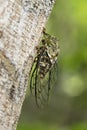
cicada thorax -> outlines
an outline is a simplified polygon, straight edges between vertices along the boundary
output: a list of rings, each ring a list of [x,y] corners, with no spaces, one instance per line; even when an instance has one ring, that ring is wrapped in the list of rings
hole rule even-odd
[[[44,36],[42,40],[42,44],[44,44],[46,46],[48,55],[52,64],[54,65],[58,57],[59,51],[60,51],[57,38],[48,34],[44,31]]]

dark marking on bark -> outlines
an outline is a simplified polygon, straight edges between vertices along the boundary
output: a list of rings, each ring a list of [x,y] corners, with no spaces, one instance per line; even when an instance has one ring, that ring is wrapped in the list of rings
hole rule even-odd
[[[1,39],[3,35],[3,31],[1,30],[0,30],[0,37]]]
[[[15,90],[15,86],[13,84],[10,90],[9,97],[11,100],[14,100]]]

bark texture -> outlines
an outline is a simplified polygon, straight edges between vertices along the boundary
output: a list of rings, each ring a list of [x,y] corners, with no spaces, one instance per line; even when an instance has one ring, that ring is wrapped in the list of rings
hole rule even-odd
[[[39,43],[41,35],[41,33],[49,15],[52,9],[54,2],[54,0],[0,0],[0,130],[15,130],[17,125],[18,120],[21,112],[21,108],[25,97],[26,91],[28,85],[28,81],[30,69],[35,56],[36,51],[36,47]]]

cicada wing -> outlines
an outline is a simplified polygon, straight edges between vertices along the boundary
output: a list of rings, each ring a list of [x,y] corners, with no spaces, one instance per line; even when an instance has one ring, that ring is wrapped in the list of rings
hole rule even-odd
[[[35,96],[36,104],[40,107],[44,107],[48,102],[50,89],[50,85],[49,76],[49,71],[48,73],[44,78],[40,78],[40,77],[38,74],[36,81],[35,92]]]
[[[37,63],[36,59],[35,59],[32,66],[30,74],[30,80],[29,84],[30,86],[30,90],[33,95],[35,95],[35,88],[36,82],[37,70]]]
[[[42,80],[41,78],[40,81],[41,82],[39,82],[41,86],[39,87],[40,89],[40,93],[38,93],[39,98],[37,98],[37,103],[40,104],[38,105],[43,107],[48,104],[51,93],[52,88],[55,87],[56,83],[58,79],[56,78],[58,78],[57,75],[57,62],[51,69],[50,71],[49,69],[49,71]]]
[[[40,103],[39,103],[41,99],[39,99],[41,94],[42,89],[41,88],[41,84],[42,86],[39,73],[39,65],[38,67],[39,62],[39,58],[37,57],[36,57],[33,63],[30,74],[30,80],[29,84],[30,86],[30,90],[32,94],[35,98],[36,103],[39,107],[40,105]]]
[[[30,88],[31,92],[35,97],[35,99],[37,106],[41,108],[48,104],[48,102],[50,95],[50,91],[55,83],[55,78],[57,78],[56,75],[57,71],[56,73],[57,69],[57,65],[56,65],[46,74],[44,78],[41,78],[39,74],[39,71],[38,62],[34,62],[31,73],[30,84]]]

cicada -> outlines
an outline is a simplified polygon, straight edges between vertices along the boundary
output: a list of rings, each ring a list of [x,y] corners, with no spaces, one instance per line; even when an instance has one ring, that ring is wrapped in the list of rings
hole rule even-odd
[[[53,76],[53,69],[57,60],[60,48],[59,50],[59,48],[58,41],[56,37],[52,36],[47,33],[46,32],[45,28],[43,31],[43,35],[41,40],[40,45],[37,49],[37,54],[34,60],[33,65],[31,69],[30,78],[30,87],[31,93],[33,93],[35,97],[36,103],[39,107],[43,107],[44,105],[48,103],[49,96],[51,87],[52,85],[51,81]]]

